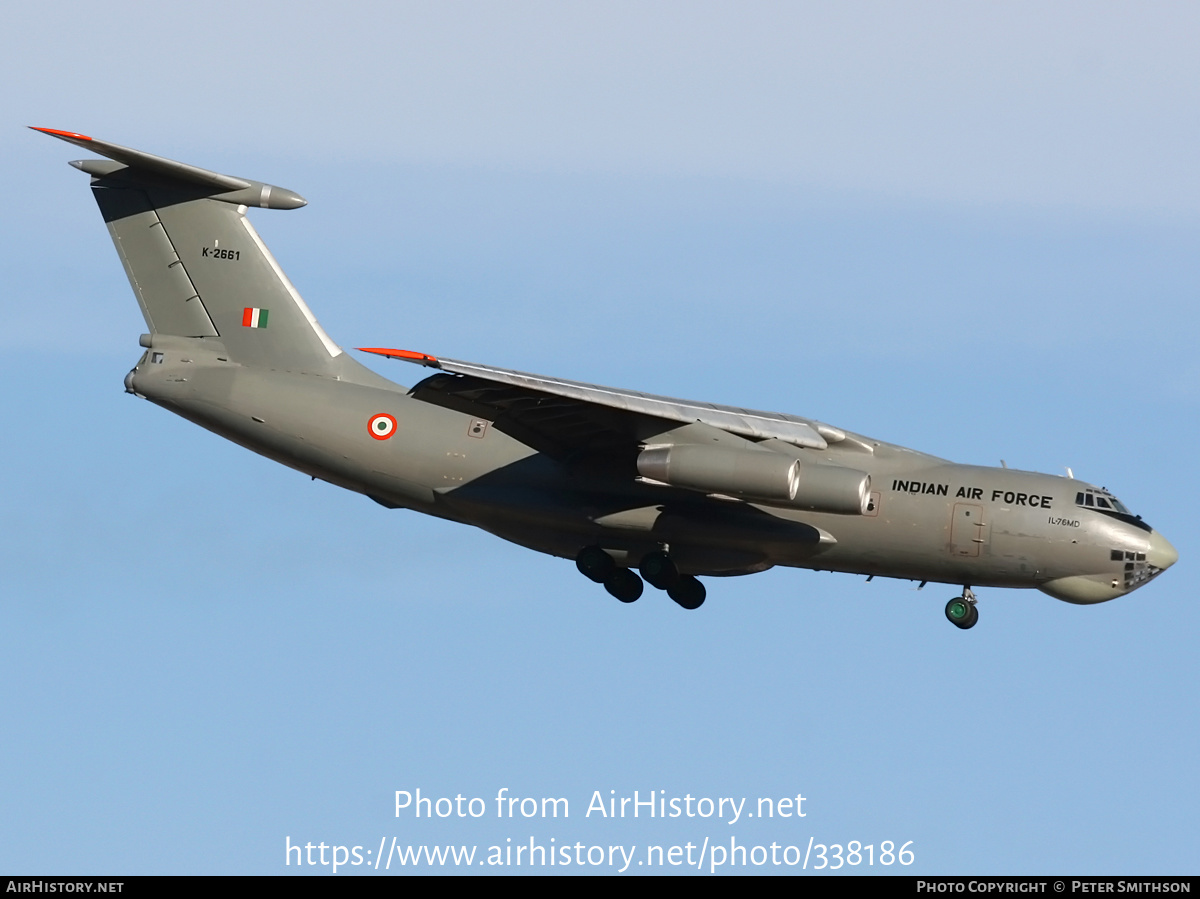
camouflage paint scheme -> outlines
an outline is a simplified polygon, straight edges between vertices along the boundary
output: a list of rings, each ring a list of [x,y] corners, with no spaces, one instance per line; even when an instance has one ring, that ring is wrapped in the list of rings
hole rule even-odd
[[[327,336],[248,222],[246,207],[297,208],[306,202],[289,190],[205,170],[69,132],[37,129],[108,158],[70,163],[92,176],[91,187],[147,322],[142,358],[124,380],[127,390],[270,459],[395,508],[406,508],[477,527],[536,551],[579,561],[580,569],[627,602],[640,596],[642,583],[628,573],[663,552],[694,590],[679,603],[693,609],[705,596],[694,576],[746,575],[779,565],[963,585],[962,605],[946,614],[961,628],[976,623],[973,586],[1036,588],[1069,603],[1099,603],[1135,590],[1175,562],[1178,554],[1164,538],[1102,490],[1069,477],[959,464],[795,416],[694,403],[382,348],[368,351],[426,366],[435,372],[409,389],[392,383],[352,359]]]

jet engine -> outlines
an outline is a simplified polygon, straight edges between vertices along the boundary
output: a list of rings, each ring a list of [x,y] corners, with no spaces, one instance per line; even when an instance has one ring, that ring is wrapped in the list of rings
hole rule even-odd
[[[870,476],[864,472],[832,465],[802,465],[798,459],[774,452],[689,445],[647,448],[637,458],[637,469],[644,478],[682,488],[762,501],[772,504],[842,514],[864,514],[869,498]]]
[[[797,494],[790,505],[819,512],[860,515],[867,513],[870,500],[871,476],[866,472],[841,466],[821,464],[814,464],[801,467],[802,476]]]

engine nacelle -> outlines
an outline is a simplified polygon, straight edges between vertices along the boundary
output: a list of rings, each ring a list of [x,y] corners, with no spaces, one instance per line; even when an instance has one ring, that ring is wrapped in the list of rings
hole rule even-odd
[[[782,453],[689,445],[645,449],[638,455],[637,468],[643,477],[682,488],[758,500],[773,504],[843,514],[864,514],[869,500],[870,477],[867,473],[838,466],[822,465],[801,465],[800,461]]]
[[[822,464],[802,465],[800,483],[795,497],[789,505],[821,512],[858,515],[866,514],[870,500],[871,477],[867,472],[840,466]]]
[[[674,486],[700,491],[788,502],[795,497],[799,481],[799,460],[774,452],[730,449],[717,447],[684,445],[646,449],[637,458],[637,470],[645,477]]]

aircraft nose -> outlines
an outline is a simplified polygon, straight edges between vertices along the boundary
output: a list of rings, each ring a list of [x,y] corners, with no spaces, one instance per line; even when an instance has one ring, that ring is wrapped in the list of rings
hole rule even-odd
[[[1146,556],[1147,563],[1161,570],[1167,569],[1178,560],[1178,552],[1159,532],[1155,531],[1150,534],[1149,546]]]

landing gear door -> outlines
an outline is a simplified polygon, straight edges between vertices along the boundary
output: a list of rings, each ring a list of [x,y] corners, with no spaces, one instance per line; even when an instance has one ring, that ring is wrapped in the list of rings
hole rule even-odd
[[[981,549],[988,541],[988,529],[983,516],[983,506],[966,503],[955,503],[952,513],[950,551],[953,557],[976,557],[980,555]]]

